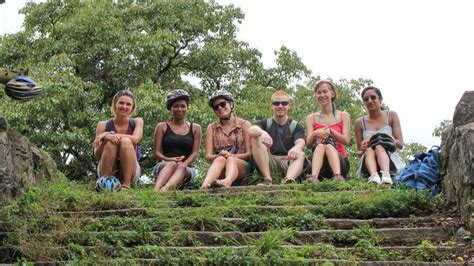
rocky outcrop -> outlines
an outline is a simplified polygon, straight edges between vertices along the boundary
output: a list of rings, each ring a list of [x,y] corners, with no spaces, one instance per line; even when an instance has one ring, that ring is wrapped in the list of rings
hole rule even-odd
[[[35,184],[43,180],[57,177],[59,173],[53,160],[43,151],[31,145],[26,137],[19,134],[10,129],[6,120],[0,116],[0,207],[8,203],[14,198],[23,194],[30,185]]]
[[[454,115],[452,125],[443,132],[441,147],[443,151],[442,155],[443,167],[447,172],[443,180],[443,185],[448,201],[454,205],[460,212],[462,218],[465,223],[470,226],[471,233],[474,233],[474,205],[473,197],[474,193],[474,91],[466,91],[457,105]]]

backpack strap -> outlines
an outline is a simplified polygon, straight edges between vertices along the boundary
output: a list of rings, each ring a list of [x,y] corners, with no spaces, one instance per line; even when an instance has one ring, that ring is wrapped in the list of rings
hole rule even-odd
[[[114,128],[113,121],[114,120],[110,119],[108,121],[107,119],[105,130],[105,132],[109,132],[114,131]]]
[[[268,129],[272,126],[273,122],[273,118],[268,118],[266,122],[266,131],[268,131]]]
[[[132,130],[132,134],[134,130],[136,125],[135,119],[131,118],[129,118],[129,124]]]
[[[290,135],[293,135],[294,132],[298,123],[296,121],[292,120],[289,126]]]
[[[294,132],[298,123],[296,121],[292,120],[289,126],[289,129],[290,135],[293,135]],[[266,131],[268,131],[268,129],[272,126],[273,122],[273,118],[268,118],[266,122]]]

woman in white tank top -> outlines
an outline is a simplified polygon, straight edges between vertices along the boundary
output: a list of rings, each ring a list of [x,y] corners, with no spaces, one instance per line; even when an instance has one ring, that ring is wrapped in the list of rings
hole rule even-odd
[[[370,149],[369,142],[370,137],[377,133],[384,133],[393,137],[397,149],[403,148],[403,138],[399,119],[397,113],[393,111],[383,110],[381,107],[383,97],[379,89],[373,86],[369,86],[363,90],[361,95],[365,106],[369,115],[358,118],[355,123],[355,131],[358,153],[361,157],[358,169],[359,174],[364,177],[368,177],[369,182],[374,182],[378,184],[392,184],[392,179],[391,175],[396,175],[405,165],[403,159],[395,152],[389,152],[381,145],[377,145]]]

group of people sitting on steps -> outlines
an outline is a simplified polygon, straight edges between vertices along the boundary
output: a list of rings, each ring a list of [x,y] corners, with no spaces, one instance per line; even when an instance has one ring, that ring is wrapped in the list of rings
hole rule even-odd
[[[319,80],[313,89],[320,111],[306,116],[306,134],[302,125],[287,116],[291,106],[290,97],[285,91],[276,91],[271,97],[272,118],[260,120],[253,125],[248,121],[237,116],[234,112],[236,104],[234,96],[225,90],[218,91],[211,95],[208,102],[216,117],[216,121],[208,125],[205,136],[205,158],[210,165],[200,189],[222,187],[229,187],[237,180],[244,179],[256,169],[263,178],[258,185],[270,185],[273,181],[271,173],[279,172],[284,176],[283,183],[295,183],[305,170],[309,173],[303,180],[310,182],[317,182],[324,178],[345,180],[350,167],[345,148],[350,142],[350,116],[347,112],[336,110],[334,105],[337,94],[334,84],[329,80]],[[163,192],[179,187],[195,178],[198,172],[193,165],[198,156],[202,133],[201,126],[186,119],[191,96],[185,90],[173,90],[166,97],[166,107],[170,112],[170,119],[157,124],[154,134],[154,152],[157,162],[153,169],[153,174],[156,179],[154,190]],[[397,112],[382,109],[382,94],[378,88],[371,86],[362,90],[361,97],[369,114],[355,120],[355,133],[358,153],[360,157],[358,173],[369,181],[379,184],[392,184],[392,177],[405,166],[403,160],[395,151],[404,146],[400,123]],[[119,171],[122,182],[122,189],[127,189],[140,175],[140,167],[138,161],[140,154],[139,143],[143,133],[143,120],[139,118],[129,118],[136,108],[135,97],[130,91],[120,91],[113,97],[112,108],[114,118],[98,123],[93,144],[95,157],[99,162],[97,171],[99,176],[109,176]],[[387,146],[384,142],[374,143],[370,140],[381,134],[388,137],[393,141]],[[305,147],[312,149],[311,159],[306,158],[304,151]]]

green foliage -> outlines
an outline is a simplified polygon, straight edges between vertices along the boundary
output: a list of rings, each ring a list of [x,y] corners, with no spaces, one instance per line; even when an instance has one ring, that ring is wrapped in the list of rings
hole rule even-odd
[[[432,134],[433,137],[442,137],[442,133],[450,126],[451,126],[452,122],[451,120],[442,120],[439,125],[434,130]]]
[[[413,142],[409,143],[405,143],[405,144],[404,148],[400,151],[399,152],[400,156],[404,159],[408,166],[409,161],[417,154],[420,152],[424,152],[427,151],[427,147],[421,144]]]
[[[143,165],[148,172],[154,161],[152,150],[152,138],[155,125],[169,116],[164,107],[164,96],[168,90],[179,88],[187,89],[193,98],[188,120],[202,124],[204,129],[215,117],[206,104],[206,93],[225,88],[236,94],[238,102],[237,112],[251,121],[263,113],[246,114],[248,109],[243,107],[249,102],[254,102],[255,94],[242,92],[247,87],[249,92],[260,90],[268,95],[268,87],[287,88],[290,83],[309,76],[310,72],[295,52],[283,46],[276,53],[276,66],[268,69],[263,68],[259,51],[236,39],[237,26],[244,16],[241,10],[231,5],[223,6],[211,1],[141,1],[103,1],[99,3],[87,1],[65,1],[55,0],[44,3],[28,3],[21,11],[25,16],[24,31],[4,36],[0,39],[0,60],[5,67],[27,67],[43,88],[44,96],[32,102],[20,103],[9,100],[4,94],[0,95],[4,103],[0,110],[18,131],[28,136],[32,142],[48,151],[67,176],[74,179],[83,179],[95,172],[91,149],[96,123],[111,116],[109,109],[111,98],[116,91],[125,88],[131,89],[137,95],[138,109],[136,114],[145,120],[143,144]],[[200,89],[188,82],[189,78],[197,78],[200,82]],[[204,165],[201,152],[199,165]],[[267,117],[270,110],[265,106]]]
[[[435,245],[428,240],[423,240],[417,247],[417,248],[412,251],[410,255],[411,259],[415,260],[416,261],[425,261],[430,262],[437,261],[439,256],[438,255],[437,250]]]
[[[364,239],[362,239],[358,241],[354,247],[354,251],[353,255],[355,255],[358,259],[359,260],[367,261],[368,260],[378,261],[385,260],[386,256],[382,250],[378,247],[374,245],[371,241]]]

